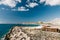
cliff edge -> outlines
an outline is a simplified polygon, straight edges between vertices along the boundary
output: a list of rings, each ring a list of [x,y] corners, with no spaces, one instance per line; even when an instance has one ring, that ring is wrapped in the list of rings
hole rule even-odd
[[[60,33],[55,32],[51,32],[43,31],[41,29],[29,27],[21,27],[18,26],[14,27],[10,30],[8,34],[7,33],[4,39],[5,40],[60,40]]]

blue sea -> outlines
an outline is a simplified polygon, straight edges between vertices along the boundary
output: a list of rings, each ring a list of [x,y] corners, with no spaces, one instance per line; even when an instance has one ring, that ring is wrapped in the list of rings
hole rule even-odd
[[[30,27],[40,26],[37,24],[0,24],[0,38],[4,36],[8,31],[9,33],[9,30],[13,27],[18,26],[27,27],[25,26]]]

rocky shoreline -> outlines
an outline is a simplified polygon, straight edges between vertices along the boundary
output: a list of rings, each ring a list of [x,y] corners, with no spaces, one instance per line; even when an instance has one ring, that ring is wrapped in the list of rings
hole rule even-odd
[[[43,31],[40,29],[33,28],[29,27],[22,27],[16,26],[12,28],[9,32],[10,33],[7,33],[4,39],[5,40],[60,40],[60,33],[54,32]]]

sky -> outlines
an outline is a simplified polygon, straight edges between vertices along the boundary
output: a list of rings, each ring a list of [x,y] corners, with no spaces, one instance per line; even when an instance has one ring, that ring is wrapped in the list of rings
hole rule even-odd
[[[0,23],[14,23],[27,22],[33,22],[44,21],[48,21],[52,20],[56,18],[60,18],[60,0],[0,0]]]

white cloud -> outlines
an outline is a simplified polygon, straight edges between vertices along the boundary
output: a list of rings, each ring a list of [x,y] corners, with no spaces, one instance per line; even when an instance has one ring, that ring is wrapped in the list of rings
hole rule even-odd
[[[22,6],[20,7],[19,7],[16,9],[12,9],[12,11],[29,11],[29,9],[25,8],[27,7]]]
[[[31,3],[29,3],[29,4],[25,6],[33,8],[36,6],[38,6],[38,4],[34,2]]]
[[[1,8],[3,10],[6,8]]]
[[[28,11],[30,10],[23,6],[19,7],[18,6],[18,11]]]
[[[45,5],[55,6],[56,5],[60,5],[60,0],[40,0],[40,3],[45,2]]]
[[[1,6],[2,4],[8,6],[10,6],[12,8],[16,6],[17,2],[21,2],[21,0],[1,0],[0,3]]]
[[[16,6],[18,2],[21,3],[21,0],[0,0],[0,5],[2,5],[2,4],[7,6],[12,7],[10,8],[16,7]],[[18,7],[18,11],[28,11],[29,10],[28,8],[29,8],[33,8],[39,5],[38,3],[34,2],[30,2],[30,0],[27,0],[27,4],[24,4],[27,6],[25,7]],[[45,5],[55,6],[56,5],[60,5],[60,0],[40,0],[40,3],[43,3],[44,1]],[[38,0],[33,0],[36,1]],[[12,9],[15,10],[17,9]],[[25,8],[27,7],[29,7],[27,8]]]
[[[42,3],[46,1],[47,0],[40,0],[40,3]]]
[[[16,1],[21,3],[21,0],[16,0]]]

